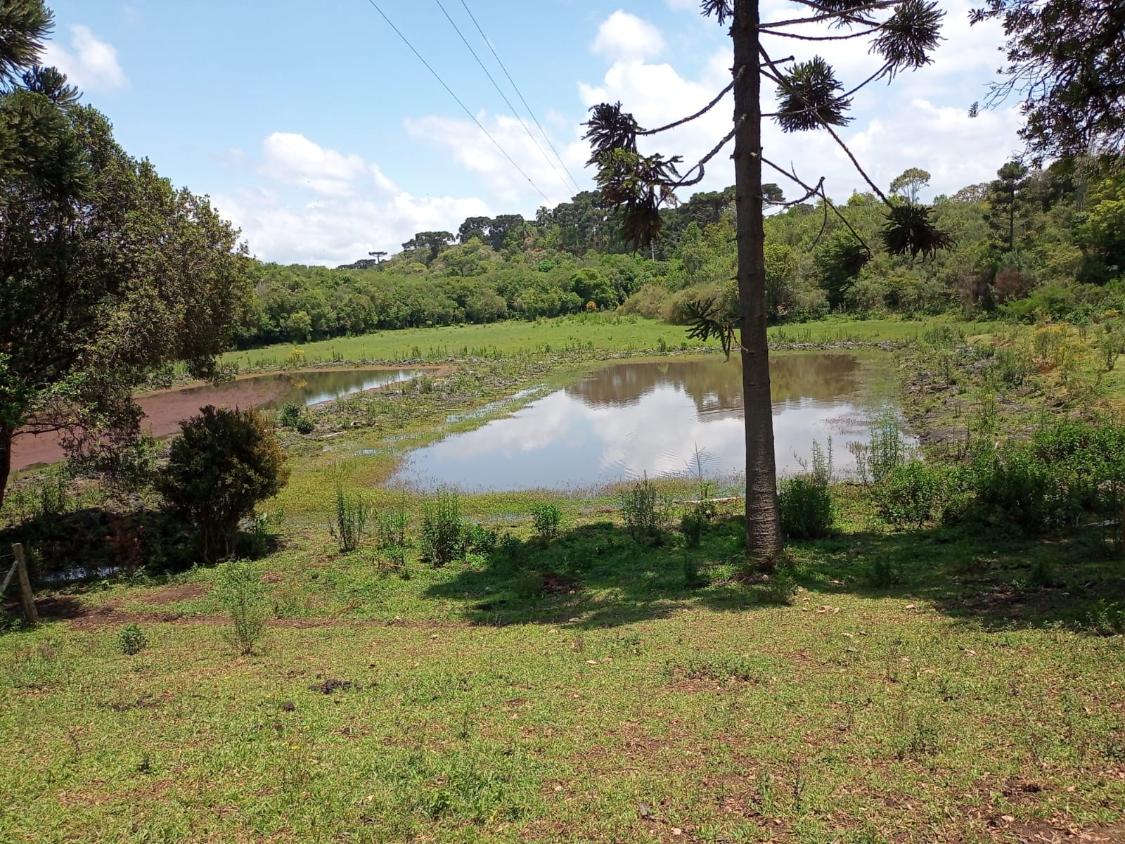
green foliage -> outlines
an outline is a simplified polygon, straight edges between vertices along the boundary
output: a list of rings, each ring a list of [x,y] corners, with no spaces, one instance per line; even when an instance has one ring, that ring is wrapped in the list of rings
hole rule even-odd
[[[975,456],[972,471],[972,482],[978,501],[1031,533],[1076,527],[1084,514],[1111,520],[1119,519],[1125,508],[1125,426],[1109,422],[1096,424],[1065,422],[1042,426],[1029,442],[1012,442],[995,449],[984,449]]]
[[[785,606],[792,605],[799,591],[799,586],[794,573],[790,565],[778,565],[770,575],[764,586],[764,597],[770,603]]]
[[[460,495],[455,489],[443,489],[424,500],[421,527],[421,555],[423,560],[436,567],[441,567],[464,557],[466,552],[465,527],[461,514]]]
[[[646,476],[620,495],[620,507],[626,529],[637,543],[649,545],[658,545],[662,543],[669,519],[669,501]]]
[[[1125,634],[1125,603],[1113,601],[1101,598],[1090,611],[1087,622],[1089,627],[1100,635],[1109,636]]]
[[[130,623],[121,628],[118,635],[118,641],[121,652],[125,655],[130,656],[137,655],[148,647],[148,638],[140,626],[134,623]]]
[[[0,121],[0,237],[0,372],[0,450],[7,450],[13,432],[32,416],[42,426],[58,425],[76,433],[65,444],[91,467],[112,470],[125,444],[140,438],[140,413],[132,397],[155,369],[183,361],[199,376],[214,375],[214,357],[228,346],[235,317],[246,296],[246,262],[233,227],[219,217],[207,199],[176,188],[159,176],[149,161],[130,157],[114,140],[110,122],[92,107],[80,105],[76,91],[53,69],[32,69],[12,83],[21,63],[32,61],[50,20],[40,2],[19,0],[0,9]],[[0,481],[0,496],[7,479],[6,462]]]
[[[244,561],[231,561],[221,565],[217,571],[215,593],[230,618],[229,638],[242,655],[249,655],[264,634],[268,610],[266,590],[259,575],[252,564]]]
[[[534,529],[537,539],[546,546],[558,536],[562,515],[557,505],[547,502],[538,502],[532,506],[531,511]]]
[[[407,568],[407,554],[410,544],[409,538],[410,516],[405,496],[400,496],[394,505],[381,511],[378,515],[376,533],[379,551],[390,568],[405,577],[409,576]]]
[[[826,537],[831,533],[834,519],[832,494],[829,485],[810,475],[798,475],[781,481],[779,492],[779,509],[782,531],[788,537],[794,539],[814,539]]]
[[[346,493],[341,485],[336,485],[335,522],[332,526],[332,532],[338,543],[341,553],[350,553],[360,548],[371,513],[371,505],[359,495]]]
[[[181,516],[198,532],[203,558],[209,562],[229,556],[239,523],[250,514],[258,503],[276,494],[286,483],[285,454],[270,423],[257,411],[217,409],[208,405],[197,416],[187,420],[170,448],[168,464],[159,475],[157,485],[173,512]]]
[[[949,472],[942,467],[917,459],[912,459],[890,469],[878,483],[873,493],[876,507],[883,518],[894,526],[920,528],[930,523],[941,521],[950,494],[952,480]]]
[[[280,427],[293,429],[303,435],[311,434],[315,427],[315,420],[307,408],[300,404],[291,402],[286,404],[279,410],[277,422]]]

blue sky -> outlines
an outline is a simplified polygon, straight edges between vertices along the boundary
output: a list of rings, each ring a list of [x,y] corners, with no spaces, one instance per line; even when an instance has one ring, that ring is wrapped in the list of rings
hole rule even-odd
[[[364,0],[277,0],[270,2],[131,0],[53,0],[57,29],[46,60],[63,68],[114,122],[119,140],[134,155],[150,157],[165,176],[211,197],[241,227],[254,255],[270,260],[333,264],[357,259],[373,248],[393,251],[417,229],[454,228],[467,215],[516,211],[532,217],[537,206],[567,199],[572,192],[561,167],[549,165],[432,0],[378,0],[381,6],[536,184],[528,185]],[[695,0],[602,3],[589,0],[540,0],[536,3],[466,0],[582,188],[590,186],[579,125],[591,103],[619,99],[649,125],[697,110],[729,80],[729,41],[720,26],[699,16]],[[946,40],[930,67],[859,94],[845,137],[883,186],[909,165],[933,172],[933,192],[947,192],[989,177],[1017,147],[1018,112],[1012,107],[968,119],[967,106],[981,96],[999,61],[1000,33],[993,27],[968,28],[966,0],[947,0]],[[772,128],[766,135],[767,154],[813,180],[826,175],[830,193],[843,198],[862,184],[828,139],[807,134],[785,136]],[[776,56],[824,54],[834,63],[845,85],[861,80],[874,65],[861,42],[807,43],[784,41],[773,50]],[[660,140],[661,148],[698,157],[730,128],[730,108],[725,104],[694,125]],[[520,105],[458,0],[441,0],[513,102]],[[733,181],[729,162],[722,159],[701,188],[719,188]],[[763,16],[792,15],[796,6],[783,0],[763,0]]]

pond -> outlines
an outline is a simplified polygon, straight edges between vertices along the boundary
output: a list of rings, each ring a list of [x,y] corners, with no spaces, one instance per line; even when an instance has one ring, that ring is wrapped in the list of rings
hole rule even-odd
[[[138,397],[137,401],[146,416],[143,425],[147,433],[160,438],[174,434],[183,422],[207,405],[226,408],[276,408],[289,403],[298,403],[309,406],[415,378],[422,372],[416,369],[328,369],[296,371],[245,377],[219,384],[210,384],[151,393]],[[12,454],[14,470],[61,460],[64,455],[57,434],[32,435],[16,437]]]
[[[736,360],[710,359],[623,363],[602,368],[572,386],[550,393],[507,416],[412,452],[391,481],[423,489],[454,486],[468,492],[539,489],[582,489],[640,478],[687,474],[698,447],[707,476],[728,477],[740,472],[744,464],[744,433],[740,365]],[[772,401],[778,469],[781,474],[798,472],[809,458],[814,440],[825,446],[831,437],[835,469],[844,475],[854,472],[854,458],[847,446],[867,440],[871,419],[895,408],[887,404],[892,376],[887,359],[849,354],[818,353],[774,356],[771,362]]]

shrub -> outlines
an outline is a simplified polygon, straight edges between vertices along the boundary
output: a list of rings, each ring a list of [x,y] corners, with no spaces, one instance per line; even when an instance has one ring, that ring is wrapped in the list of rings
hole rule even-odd
[[[464,551],[484,555],[491,555],[496,549],[500,540],[498,532],[492,528],[487,528],[477,523],[470,522],[463,525],[462,544]]]
[[[795,539],[813,539],[826,537],[831,533],[833,522],[833,502],[829,486],[813,475],[799,475],[783,480],[780,485],[779,498],[780,519],[782,531],[787,537]]]
[[[875,492],[875,504],[881,516],[890,523],[899,527],[921,527],[942,517],[948,493],[949,478],[948,473],[921,460],[912,460],[891,469],[878,485]]]
[[[351,553],[359,548],[365,532],[371,509],[369,504],[359,496],[346,494],[339,484],[336,490],[336,521],[331,531],[339,544],[341,553]]]
[[[204,560],[208,562],[229,556],[240,522],[251,513],[257,503],[276,494],[286,482],[285,455],[272,427],[258,411],[217,409],[209,406],[184,424],[181,433],[172,443],[168,463],[158,478],[158,487],[172,509],[197,530]]]
[[[146,635],[140,627],[136,623],[131,623],[121,628],[118,638],[120,648],[123,654],[130,656],[138,654],[144,650],[148,645],[148,640]]]
[[[421,529],[421,546],[422,558],[436,567],[441,567],[457,559],[463,559],[465,552],[465,530],[460,511],[460,500],[457,491],[448,489],[439,491],[424,502]]]
[[[232,561],[222,565],[218,571],[215,593],[230,617],[231,622],[230,639],[243,655],[249,655],[264,633],[267,611],[265,588],[252,565],[244,561]]]
[[[531,511],[534,529],[536,536],[545,546],[558,536],[561,520],[561,512],[557,505],[545,502],[533,504]]]
[[[668,520],[668,501],[646,477],[621,495],[621,508],[626,528],[635,541],[644,544],[656,545],[661,543]]]

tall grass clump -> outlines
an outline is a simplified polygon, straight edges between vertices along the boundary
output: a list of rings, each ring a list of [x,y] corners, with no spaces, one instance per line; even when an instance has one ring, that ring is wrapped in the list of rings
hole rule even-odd
[[[405,496],[401,496],[394,506],[379,513],[376,526],[377,543],[380,554],[390,569],[397,572],[404,577],[408,577],[407,554],[410,542],[409,538],[410,516],[406,504]]]
[[[463,558],[466,550],[465,543],[465,526],[462,518],[459,493],[452,489],[443,489],[426,499],[423,504],[421,531],[421,554],[423,559],[436,567],[442,567],[455,560]]]
[[[215,593],[230,617],[229,638],[242,655],[249,655],[263,635],[268,611],[265,588],[260,577],[250,563],[243,561],[231,561],[220,566],[217,573]]]
[[[621,495],[620,506],[626,529],[637,543],[650,545],[658,545],[662,543],[669,518],[669,503],[667,499],[646,476]]]
[[[363,539],[371,512],[371,505],[360,496],[346,493],[341,486],[337,484],[336,495],[335,524],[330,527],[339,545],[340,551],[345,554],[353,552],[359,548]]]

